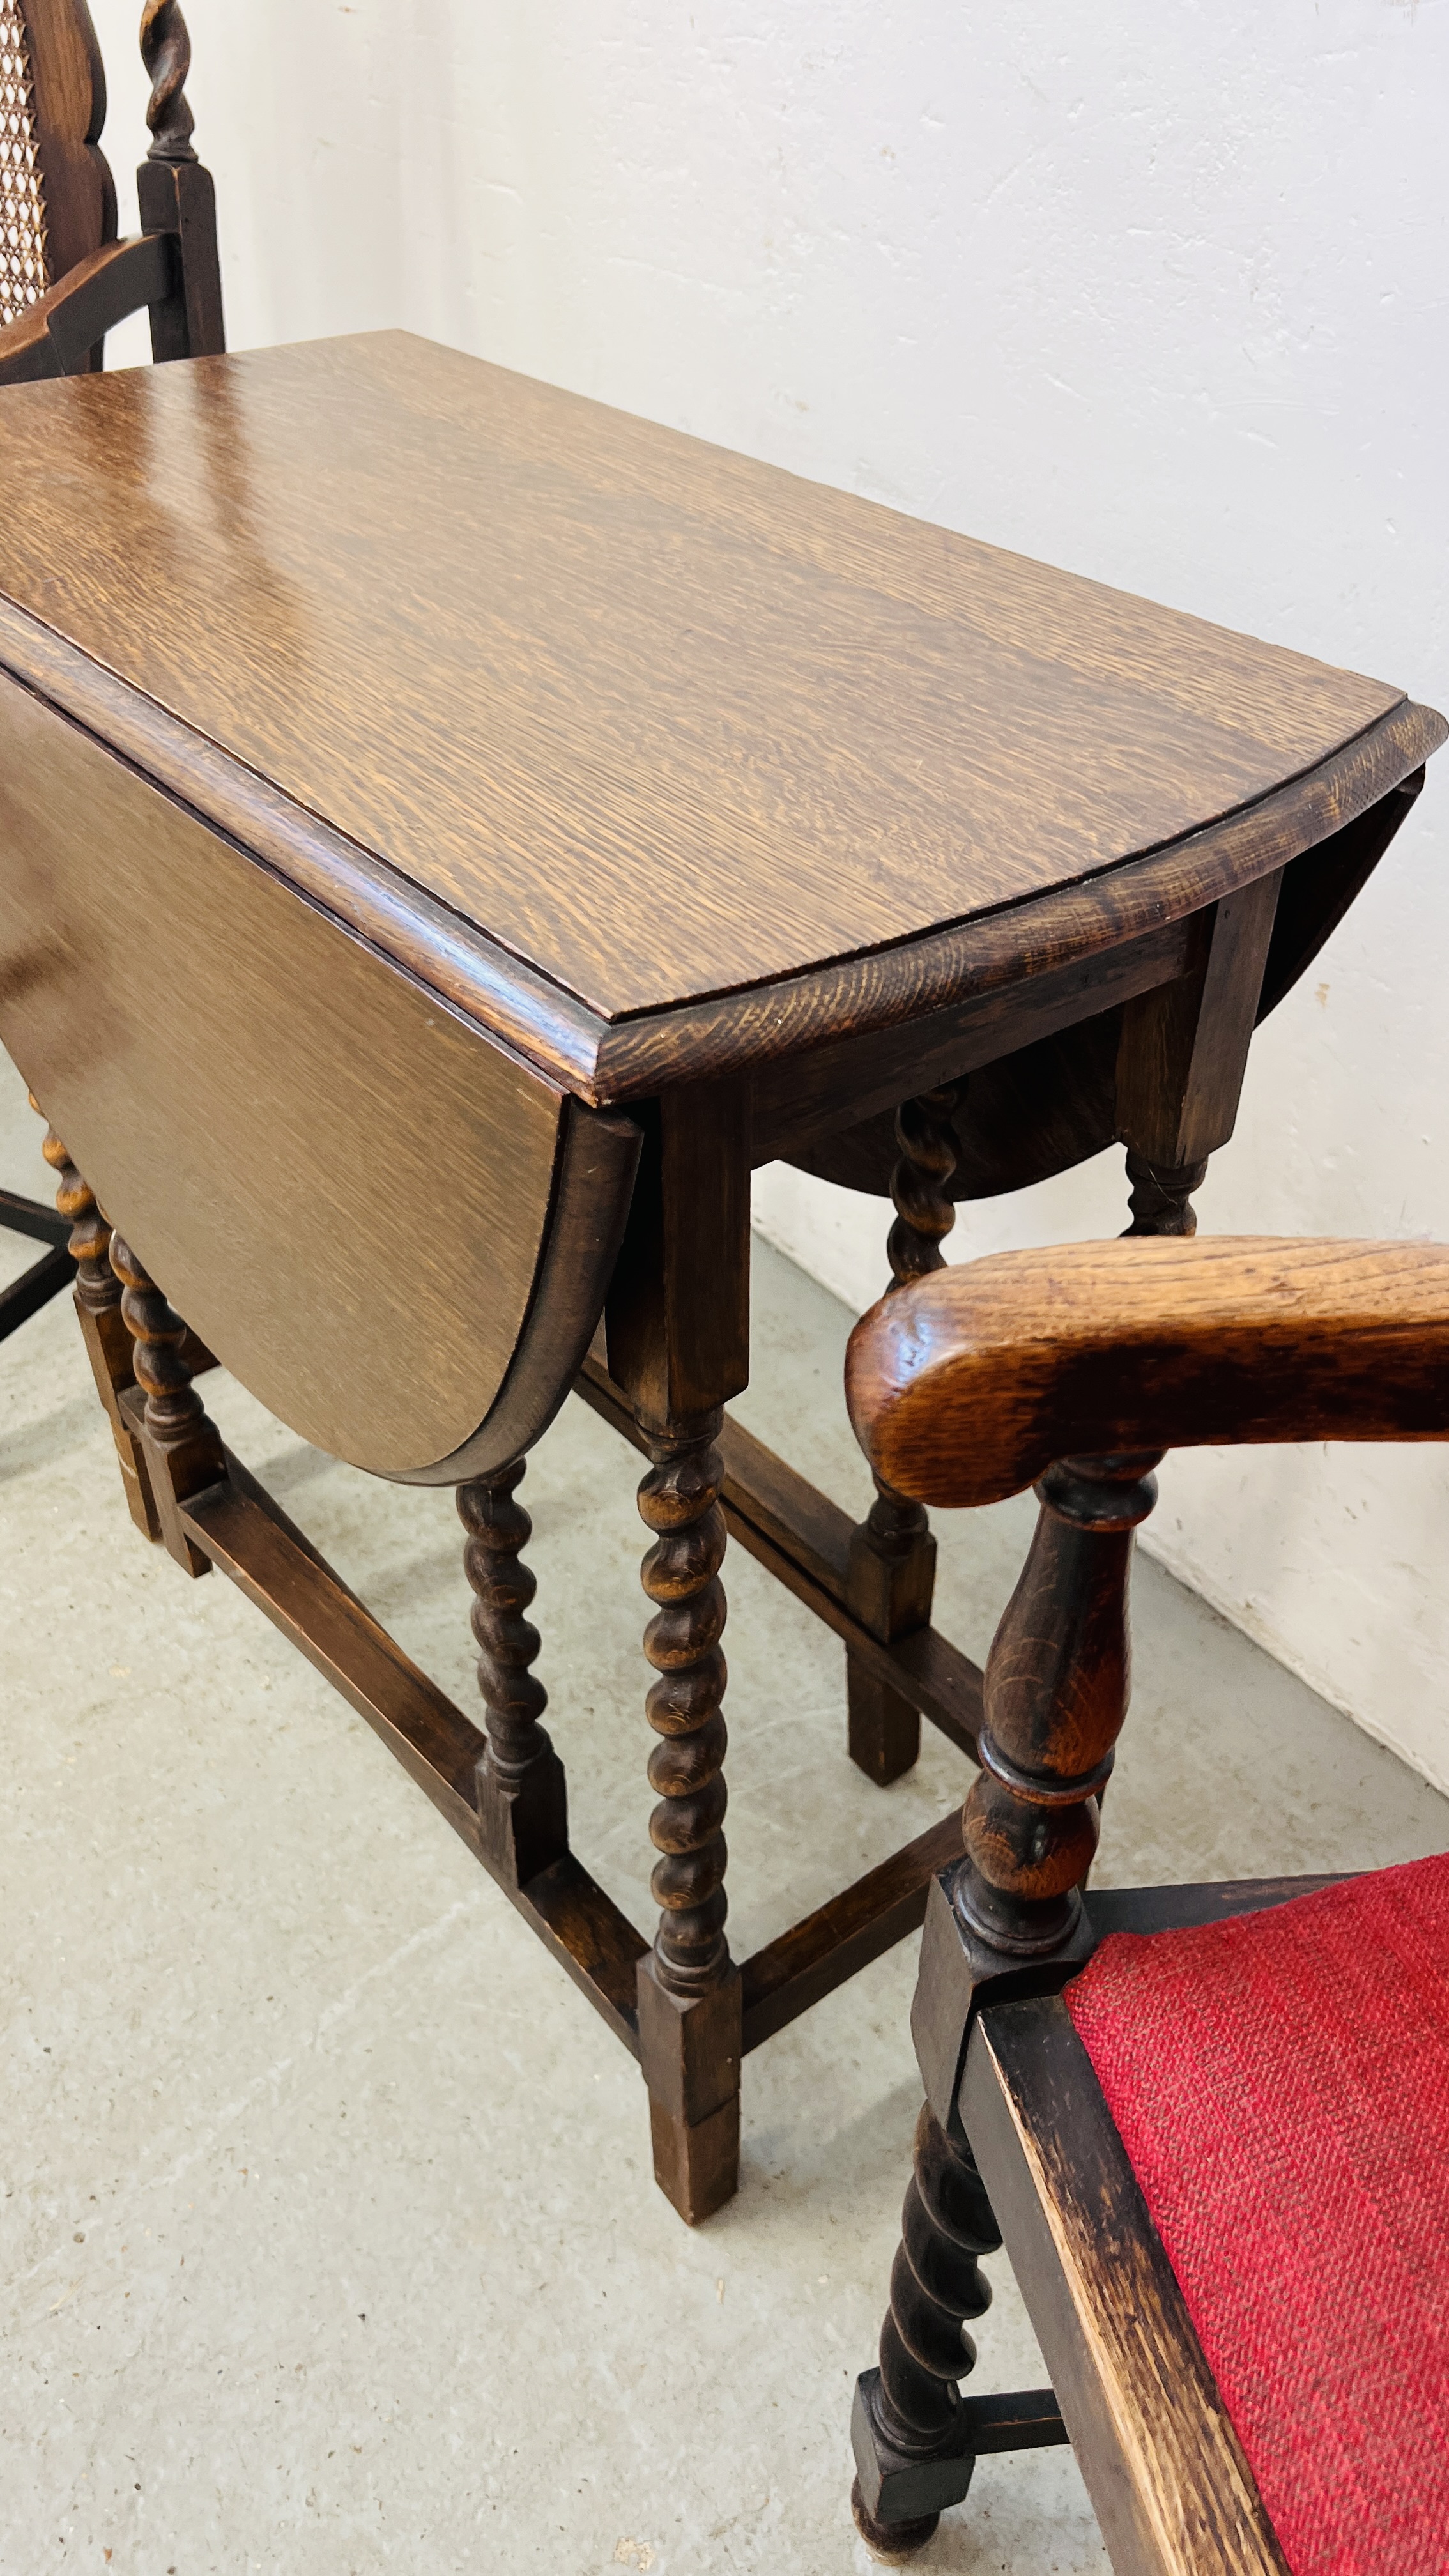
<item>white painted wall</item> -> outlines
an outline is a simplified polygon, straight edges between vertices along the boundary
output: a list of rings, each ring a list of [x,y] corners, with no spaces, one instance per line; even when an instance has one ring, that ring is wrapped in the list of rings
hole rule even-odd
[[[190,0],[198,139],[219,180],[233,345],[401,322],[527,371],[1045,558],[1449,700],[1444,443],[1449,0],[1115,0],[1093,11],[1044,0],[966,9],[943,0],[528,0]],[[1449,1236],[1449,1031],[1442,999],[1449,953],[1449,752],[1376,884],[1257,1045],[1239,1133],[1202,1194],[1205,1227]],[[1201,1455],[1170,1463],[1154,1545],[1212,1600],[1445,1786],[1449,1777],[1449,1465],[1430,1450]],[[760,1181],[762,1228],[858,1304],[881,1282],[882,1210],[779,1171]],[[1116,1157],[1023,1198],[967,1213],[956,1251],[1117,1230],[1123,1191]],[[112,157],[124,175],[140,141],[141,73],[113,74]],[[129,63],[137,0],[91,0],[113,66]]]

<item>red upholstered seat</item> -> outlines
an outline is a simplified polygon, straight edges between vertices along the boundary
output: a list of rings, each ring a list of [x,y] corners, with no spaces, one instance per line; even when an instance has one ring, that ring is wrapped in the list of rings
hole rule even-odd
[[[1434,1857],[1201,1929],[1107,1939],[1065,1994],[1293,2576],[1443,2576],[1449,2569],[1449,1857]]]

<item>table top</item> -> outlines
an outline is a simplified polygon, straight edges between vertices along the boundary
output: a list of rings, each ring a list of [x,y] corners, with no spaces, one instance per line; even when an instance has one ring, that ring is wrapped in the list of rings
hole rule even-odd
[[[1404,730],[1404,692],[1023,559],[398,332],[14,389],[0,401],[0,660],[349,918],[368,887],[369,935],[415,965],[419,940],[489,961],[499,1031],[521,1045],[518,992],[538,1022],[615,1024],[773,987],[1018,907],[1224,823],[1395,724],[1400,775],[1437,741]]]

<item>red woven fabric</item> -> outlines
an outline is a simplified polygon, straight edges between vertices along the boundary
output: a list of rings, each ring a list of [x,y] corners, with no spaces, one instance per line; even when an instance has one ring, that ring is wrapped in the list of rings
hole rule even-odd
[[[1186,1932],[1108,1938],[1066,1995],[1293,2576],[1444,2576],[1449,2567],[1449,1855],[1393,1869],[1258,1914]]]

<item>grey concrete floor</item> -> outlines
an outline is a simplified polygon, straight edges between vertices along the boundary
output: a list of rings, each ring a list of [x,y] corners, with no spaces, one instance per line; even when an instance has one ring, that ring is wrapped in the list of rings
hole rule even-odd
[[[741,2196],[705,2229],[687,2232],[652,2187],[638,2072],[380,1745],[220,1576],[192,1584],[132,1532],[66,1300],[0,1349],[0,1573],[5,1615],[3,2372],[0,2567],[6,2576],[77,2566],[122,2576],[452,2576],[452,2571],[803,2571],[824,2576],[869,2565],[849,2521],[846,2425],[853,2373],[872,2356],[919,2096],[906,2024],[916,1945],[906,1944],[747,2061]],[[1100,1875],[1119,1882],[1395,1861],[1449,1844],[1444,1801],[1148,1563],[1139,1569],[1137,1691],[1108,1815]],[[839,1647],[737,1551],[730,1560],[732,1937],[743,1954],[950,1807],[966,1784],[961,1760],[932,1736],[913,1777],[877,1793],[845,1761]],[[649,1921],[635,1459],[574,1401],[528,1470],[543,1656],[580,1853],[639,1923]],[[469,1705],[467,1600],[450,1497],[383,1487],[307,1451],[229,1381],[207,1383],[228,1437],[423,1663]],[[868,1493],[838,1400],[847,1316],[826,1293],[761,1249],[757,1375],[740,1415],[852,1507]],[[1107,2564],[1069,2454],[989,2462],[922,2562],[927,2569],[1074,2576]],[[942,1525],[941,1624],[979,1655],[1015,1575],[1031,1515],[1020,1503]],[[977,2386],[1032,2384],[1042,2368],[1004,2262],[998,2261]]]

